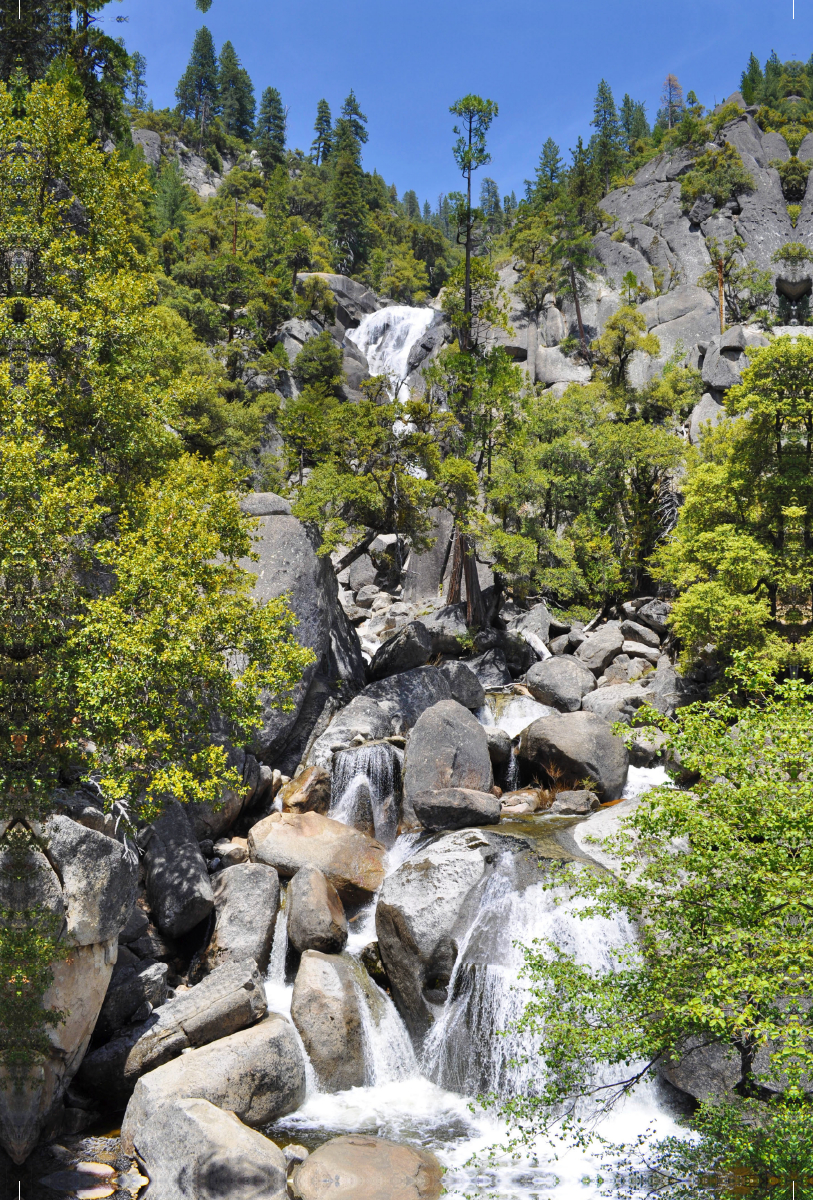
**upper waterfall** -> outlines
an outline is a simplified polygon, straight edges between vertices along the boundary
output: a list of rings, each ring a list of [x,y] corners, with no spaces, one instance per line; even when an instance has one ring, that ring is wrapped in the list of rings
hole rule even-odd
[[[408,371],[409,355],[414,345],[426,332],[435,316],[434,309],[424,307],[392,306],[364,317],[358,327],[347,332],[346,337],[366,355],[371,375],[390,375],[393,389],[398,399],[406,399],[408,394],[404,384]]]

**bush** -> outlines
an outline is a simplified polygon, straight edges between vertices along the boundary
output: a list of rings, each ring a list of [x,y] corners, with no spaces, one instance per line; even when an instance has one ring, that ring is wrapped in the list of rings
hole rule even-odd
[[[738,151],[727,142],[721,149],[705,153],[696,160],[694,168],[681,179],[681,199],[684,207],[687,211],[701,195],[711,195],[718,207],[739,193],[753,190],[755,186],[754,180],[745,169]]]

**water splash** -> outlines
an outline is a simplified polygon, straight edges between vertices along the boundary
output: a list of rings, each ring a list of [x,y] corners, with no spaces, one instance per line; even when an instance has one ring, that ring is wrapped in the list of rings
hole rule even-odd
[[[404,306],[392,306],[364,317],[357,329],[348,331],[346,337],[364,353],[368,362],[371,375],[388,375],[393,382],[393,397],[401,400],[408,400],[409,392],[404,382],[408,373],[408,360],[412,348],[427,331],[435,315],[433,309]]]
[[[486,704],[477,711],[476,715],[481,724],[487,727],[495,727],[503,730],[512,740],[517,737],[531,724],[537,719],[553,714],[556,710],[527,696],[498,693],[489,693],[486,697]]]
[[[388,743],[374,743],[341,752],[334,757],[332,777],[332,802],[329,814],[331,818],[371,834],[387,848],[393,847],[397,837],[401,788],[401,767],[404,753]]]

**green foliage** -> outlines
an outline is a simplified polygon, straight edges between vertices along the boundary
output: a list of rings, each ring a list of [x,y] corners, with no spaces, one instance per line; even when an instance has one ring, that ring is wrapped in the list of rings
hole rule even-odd
[[[188,66],[175,91],[180,115],[191,118],[199,127],[201,144],[206,126],[219,110],[218,68],[213,39],[208,27],[204,26],[196,33]]]
[[[594,103],[594,114],[591,124],[597,129],[591,144],[593,160],[598,171],[604,179],[606,191],[610,190],[610,178],[621,162],[623,128],[619,119],[612,91],[606,80],[602,80],[599,85]]]
[[[287,119],[279,91],[275,88],[269,87],[263,92],[254,135],[254,145],[258,152],[264,171],[270,173],[284,163]]]
[[[227,133],[244,141],[250,140],[254,126],[255,114],[255,104],[253,84],[247,71],[243,68],[231,42],[227,41],[222,47],[218,64],[218,88],[220,111]]]
[[[772,161],[770,165],[776,168],[779,172],[784,197],[788,203],[800,203],[804,198],[811,165],[810,161],[801,162],[797,157],[793,156],[786,161],[778,160]]]
[[[727,239],[722,248],[714,236],[707,239],[707,248],[713,264],[697,281],[698,286],[705,288],[717,299],[719,294],[719,279],[718,264],[722,262],[724,300],[725,310],[731,323],[741,323],[768,303],[774,295],[774,277],[770,271],[761,270],[753,260],[744,260],[746,244],[739,234]]]
[[[656,336],[647,332],[646,317],[636,307],[624,306],[610,317],[601,336],[593,342],[591,348],[598,362],[604,367],[606,379],[611,388],[627,390],[629,366],[633,355],[638,352],[657,357],[661,347]]]
[[[339,395],[344,381],[342,352],[327,330],[304,344],[295,361],[293,369],[294,378],[301,387],[316,386],[322,387],[328,392]]]
[[[326,99],[318,101],[316,121],[314,126],[315,138],[312,144],[311,149],[317,167],[330,156],[332,145],[332,119],[330,107]]]
[[[804,243],[786,243],[771,255],[771,262],[786,264],[792,267],[797,267],[806,262],[813,262],[813,254]]]
[[[748,1164],[761,1175],[793,1169],[793,1153],[809,1144],[810,1098],[804,1094],[813,1064],[809,988],[811,944],[807,936],[806,897],[811,887],[810,834],[813,794],[810,782],[813,689],[797,680],[777,685],[745,667],[747,656],[740,655],[732,681],[750,703],[728,698],[683,710],[668,728],[671,751],[694,780],[690,792],[662,787],[649,794],[602,846],[614,863],[611,873],[565,868],[551,882],[577,898],[578,918],[624,914],[636,932],[629,944],[614,952],[610,969],[583,968],[551,943],[526,948],[526,972],[532,995],[519,1026],[539,1036],[545,1063],[533,1089],[502,1107],[521,1132],[532,1137],[562,1116],[573,1127],[581,1098],[590,1095],[595,1069],[607,1063],[625,1067],[619,1084],[604,1091],[603,1108],[661,1060],[683,1056],[686,1037],[728,1048],[744,1072],[745,1084],[721,1109],[702,1105],[698,1121],[701,1137],[679,1145],[674,1139],[647,1155],[648,1166],[663,1171],[657,1194],[683,1198],[710,1195],[696,1175],[716,1169],[725,1175]],[[782,1146],[771,1137],[782,1129],[789,1140]]]
[[[681,199],[685,209],[689,209],[701,195],[711,195],[718,207],[741,193],[753,190],[755,183],[743,166],[741,157],[735,147],[727,143],[718,150],[710,150],[700,156],[695,162],[694,167],[681,178]]]

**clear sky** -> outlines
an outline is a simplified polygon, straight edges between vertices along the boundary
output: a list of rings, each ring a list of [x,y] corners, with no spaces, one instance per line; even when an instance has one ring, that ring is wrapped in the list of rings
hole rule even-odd
[[[402,191],[414,187],[422,201],[460,186],[450,151],[453,139],[449,104],[470,91],[496,100],[501,109],[490,140],[494,163],[484,171],[496,179],[502,193],[522,191],[524,179],[532,175],[544,138],[552,136],[566,153],[580,133],[589,138],[593,99],[598,81],[606,76],[619,103],[625,92],[645,102],[651,120],[657,111],[663,78],[671,71],[709,107],[735,90],[752,48],[763,63],[774,48],[782,59],[808,59],[813,51],[813,0],[796,0],[796,19],[792,19],[792,0],[522,0],[433,0],[416,3],[394,0],[215,0],[204,18],[192,0],[123,0],[105,11],[106,29],[146,55],[149,96],[157,108],[175,104],[174,88],[187,63],[195,30],[205,21],[219,47],[230,38],[253,80],[258,96],[267,85],[277,86],[289,111],[289,145],[309,149],[317,101],[325,96],[335,113],[352,86],[370,123],[364,163]],[[129,17],[128,24],[113,24],[116,14]]]

